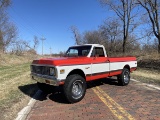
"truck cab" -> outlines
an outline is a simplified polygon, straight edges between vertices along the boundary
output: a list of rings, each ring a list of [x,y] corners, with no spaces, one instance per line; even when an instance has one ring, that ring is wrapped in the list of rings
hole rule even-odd
[[[107,57],[106,51],[103,45],[97,44],[87,44],[83,45],[79,45],[70,47],[69,48],[66,53],[66,56],[70,56],[68,55],[75,53],[75,55],[79,56],[80,58],[80,56],[95,57],[95,56],[98,57]],[[80,50],[76,49],[78,48],[82,49]]]

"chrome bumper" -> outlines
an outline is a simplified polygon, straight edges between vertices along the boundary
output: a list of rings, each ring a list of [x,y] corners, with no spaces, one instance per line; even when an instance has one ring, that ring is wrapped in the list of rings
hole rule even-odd
[[[30,74],[30,75],[32,79],[38,82],[43,83],[49,84],[55,86],[59,86],[59,85],[64,83],[64,80],[59,80],[53,76],[44,75],[33,73]]]

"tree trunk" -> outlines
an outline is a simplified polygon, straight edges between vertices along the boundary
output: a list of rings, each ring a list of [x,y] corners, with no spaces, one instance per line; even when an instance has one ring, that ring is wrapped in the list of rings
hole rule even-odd
[[[123,43],[123,53],[127,52],[126,51],[126,38],[124,38]]]
[[[126,53],[126,42],[128,38],[125,36],[123,40],[123,54]]]

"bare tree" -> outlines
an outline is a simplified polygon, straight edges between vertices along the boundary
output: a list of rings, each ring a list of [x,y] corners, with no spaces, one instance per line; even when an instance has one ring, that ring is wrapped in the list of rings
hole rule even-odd
[[[134,22],[134,18],[137,16],[137,12],[135,12],[136,4],[133,2],[136,0],[100,0],[100,2],[104,5],[105,5],[109,6],[111,10],[113,10],[116,15],[118,16],[120,21],[121,21],[123,29],[123,46],[122,44],[123,49],[123,53],[127,52],[126,51],[126,44],[128,40],[129,33],[133,32],[134,30],[134,29],[139,25]]]
[[[12,46],[11,45],[12,53],[18,55],[24,55],[22,54],[27,53],[36,54],[36,48],[38,47],[39,43],[38,37],[36,36],[35,35],[32,43],[28,41],[24,40],[15,40]]]
[[[9,0],[0,0],[0,9],[3,10],[1,9],[6,9],[6,7],[8,7],[10,5],[11,1]]]
[[[117,46],[119,46],[116,41],[120,41],[122,37],[121,34],[122,32],[120,24],[118,21],[119,20],[114,19],[116,20],[112,20],[108,21],[107,20],[101,25],[99,30],[101,31],[102,36],[103,36],[105,41],[107,41],[109,51],[112,52],[114,52],[115,51]]]
[[[83,43],[86,44],[104,44],[105,41],[103,40],[103,36],[102,36],[100,31],[95,31],[97,30],[93,31],[88,31],[84,33],[83,39]]]
[[[1,52],[5,52],[8,46],[13,42],[16,35],[16,28],[13,24],[9,22],[9,19],[6,12],[7,7],[10,5],[10,0],[0,0],[0,50]]]
[[[26,47],[27,49],[28,47],[29,51],[33,51],[31,52],[36,53],[36,48],[38,47],[39,43],[38,37],[36,36],[34,36],[33,43],[33,45],[31,45],[29,41],[25,41],[25,40],[22,41],[23,43]]]
[[[76,40],[76,45],[78,45],[82,44],[81,41],[81,35],[80,35],[78,30],[77,27],[73,26],[70,27],[72,28],[70,28],[73,34],[74,34],[75,42]]]
[[[11,49],[12,51],[11,50],[12,54],[15,54],[19,56],[25,54],[23,53],[27,51],[27,48],[23,42],[23,40],[18,40],[14,41],[14,44],[13,44]]]
[[[160,22],[159,24],[160,18],[159,16],[160,12],[160,1],[158,0],[137,0],[139,5],[141,5],[146,11],[150,20],[152,27],[152,31],[155,36],[158,40],[158,52],[160,55]]]
[[[39,42],[38,37],[36,36],[34,36],[33,43],[33,49],[36,50],[37,46],[38,48]]]
[[[15,38],[17,34],[15,26],[12,24],[12,25],[8,23],[8,24],[3,26],[6,27],[2,30],[1,31],[2,36],[1,37],[1,51],[2,49],[4,53],[5,52],[8,46],[14,42],[15,40]]]

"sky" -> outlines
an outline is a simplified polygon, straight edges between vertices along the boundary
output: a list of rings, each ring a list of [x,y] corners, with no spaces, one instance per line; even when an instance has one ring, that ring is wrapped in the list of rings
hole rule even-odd
[[[51,49],[51,53],[58,53],[61,51],[66,51],[69,46],[75,45],[74,35],[73,34],[70,29],[71,26],[76,26],[78,29],[80,33],[84,33],[85,31],[98,29],[98,26],[102,24],[104,20],[108,18],[110,14],[109,13],[106,8],[102,7],[98,0],[12,0],[12,4],[11,5],[8,9],[8,13],[10,18],[10,21],[14,23],[16,25],[18,32],[18,37],[17,39],[27,40],[31,42],[36,34],[39,39],[43,37],[45,38],[44,43],[44,54],[50,54],[50,47]],[[42,54],[42,42],[40,39],[40,43],[37,49],[37,53]]]

